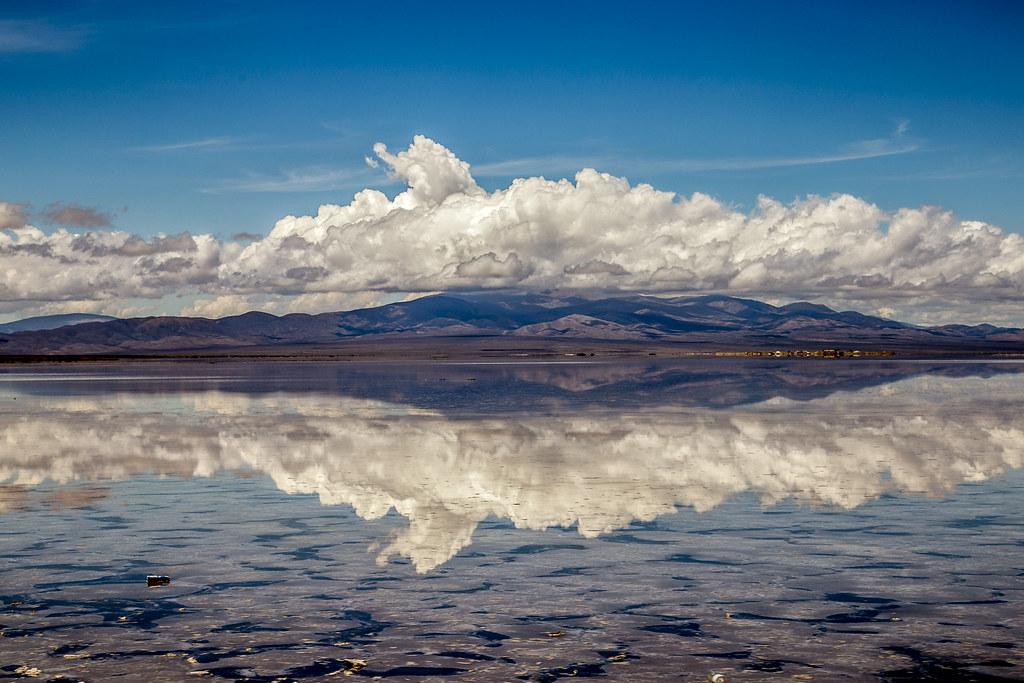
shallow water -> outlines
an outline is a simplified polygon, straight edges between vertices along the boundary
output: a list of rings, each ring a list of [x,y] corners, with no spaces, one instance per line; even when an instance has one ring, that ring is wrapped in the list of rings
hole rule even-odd
[[[617,680],[703,680],[714,670],[734,681],[801,680],[1018,681],[1024,673],[1022,634],[1024,459],[1024,365],[926,362],[729,362],[527,364],[213,363],[7,367],[0,377],[0,677],[154,680],[313,680],[343,674],[411,680],[550,681],[565,677],[600,676]],[[146,588],[147,574],[169,574],[170,586]]]

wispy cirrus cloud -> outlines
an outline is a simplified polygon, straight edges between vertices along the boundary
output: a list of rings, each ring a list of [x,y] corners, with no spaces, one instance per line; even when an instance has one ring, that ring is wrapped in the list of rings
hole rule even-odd
[[[56,53],[74,51],[84,44],[87,32],[83,26],[58,26],[45,21],[33,20],[0,20],[0,54]]]
[[[480,177],[499,177],[522,174],[574,172],[580,168],[586,167],[632,174],[682,173],[744,171],[819,165],[903,155],[922,150],[921,142],[905,136],[909,129],[909,122],[901,121],[891,136],[856,141],[826,153],[788,156],[701,158],[671,158],[645,159],[611,156],[572,156],[564,155],[528,157],[504,160],[474,165],[474,174]]]
[[[368,181],[375,175],[371,169],[358,167],[344,168],[309,167],[297,169],[289,169],[275,175],[257,174],[253,173],[240,178],[227,179],[201,190],[205,193],[216,194],[236,192],[241,193],[323,192],[339,190],[352,187]]]
[[[350,136],[343,134],[337,134],[329,128],[331,135],[296,139],[277,139],[273,136],[259,133],[243,135],[217,135],[177,141],[137,145],[127,148],[131,152],[164,153],[168,152],[207,151],[241,152],[296,150],[320,150],[348,143]]]
[[[509,159],[473,165],[474,174],[480,177],[500,177],[533,174],[574,172],[584,167],[593,168],[606,168],[622,164],[624,160],[609,156],[595,156],[583,155],[577,156],[562,155],[538,156]]]
[[[234,142],[234,139],[229,137],[210,137],[201,139],[162,144],[145,145],[132,147],[129,151],[158,153],[179,151],[196,150],[206,150],[226,148]]]

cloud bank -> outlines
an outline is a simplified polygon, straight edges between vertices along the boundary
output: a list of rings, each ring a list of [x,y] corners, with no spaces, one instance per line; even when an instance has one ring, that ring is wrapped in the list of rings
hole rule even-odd
[[[491,192],[475,181],[470,165],[433,140],[417,135],[409,148],[394,152],[378,142],[373,160],[406,188],[392,198],[375,189],[363,189],[347,204],[324,204],[315,215],[283,217],[264,238],[242,243],[186,233],[146,240],[118,231],[69,232],[63,228],[48,235],[25,223],[17,205],[0,204],[0,299],[9,306],[126,298],[199,297],[189,312],[222,315],[257,307],[273,311],[326,309],[372,303],[433,291],[501,289],[668,293],[712,291],[775,299],[810,299],[865,309],[885,307],[908,319],[936,319],[935,311],[961,320],[1024,323],[1013,302],[1024,294],[1024,237],[980,221],[962,220],[937,205],[888,211],[852,195],[810,196],[787,204],[763,195],[748,213],[701,193],[683,196],[586,168],[570,179],[522,178]]]

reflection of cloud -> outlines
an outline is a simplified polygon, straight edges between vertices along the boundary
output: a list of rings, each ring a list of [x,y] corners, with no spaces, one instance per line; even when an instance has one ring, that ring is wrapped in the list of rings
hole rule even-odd
[[[83,487],[61,488],[50,493],[46,498],[46,505],[53,510],[74,509],[88,507],[108,497],[111,492],[106,487],[85,486]]]
[[[438,566],[469,544],[477,524],[489,516],[510,520],[518,528],[576,527],[583,536],[591,537],[671,512],[680,504],[703,512],[742,492],[754,492],[768,505],[785,500],[852,508],[889,491],[936,495],[964,482],[982,480],[1024,465],[1024,430],[1012,405],[975,414],[931,399],[937,379],[929,378],[918,393],[901,391],[888,398],[879,393],[863,403],[832,401],[724,413],[694,409],[620,413],[604,411],[568,417],[450,418],[428,411],[404,410],[377,401],[301,394],[257,397],[211,392],[148,399],[116,393],[91,400],[52,398],[41,404],[38,414],[0,413],[4,428],[0,448],[0,480],[16,491],[51,480],[61,484],[126,478],[143,473],[207,477],[224,470],[250,469],[267,474],[282,492],[316,494],[324,505],[350,504],[361,518],[376,519],[395,509],[410,524],[379,551],[380,562],[396,555],[409,557],[420,572]],[[945,381],[946,396],[970,389],[1011,396],[1019,381],[1001,379]]]
[[[9,485],[0,485],[0,513],[3,513],[27,509],[29,505],[29,492],[26,487]]]

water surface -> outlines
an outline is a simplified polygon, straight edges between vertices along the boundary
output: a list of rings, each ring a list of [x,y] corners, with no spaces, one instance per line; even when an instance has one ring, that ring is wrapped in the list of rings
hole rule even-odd
[[[1021,674],[1024,474],[1023,366],[1014,363],[858,362],[729,362],[442,364],[302,363],[208,363],[10,367],[0,370],[0,677],[250,680],[313,680],[339,674],[412,680],[551,681],[564,677],[601,676],[618,680],[700,680],[717,670],[736,680],[1020,680]],[[170,586],[148,589],[146,574],[169,574]]]

